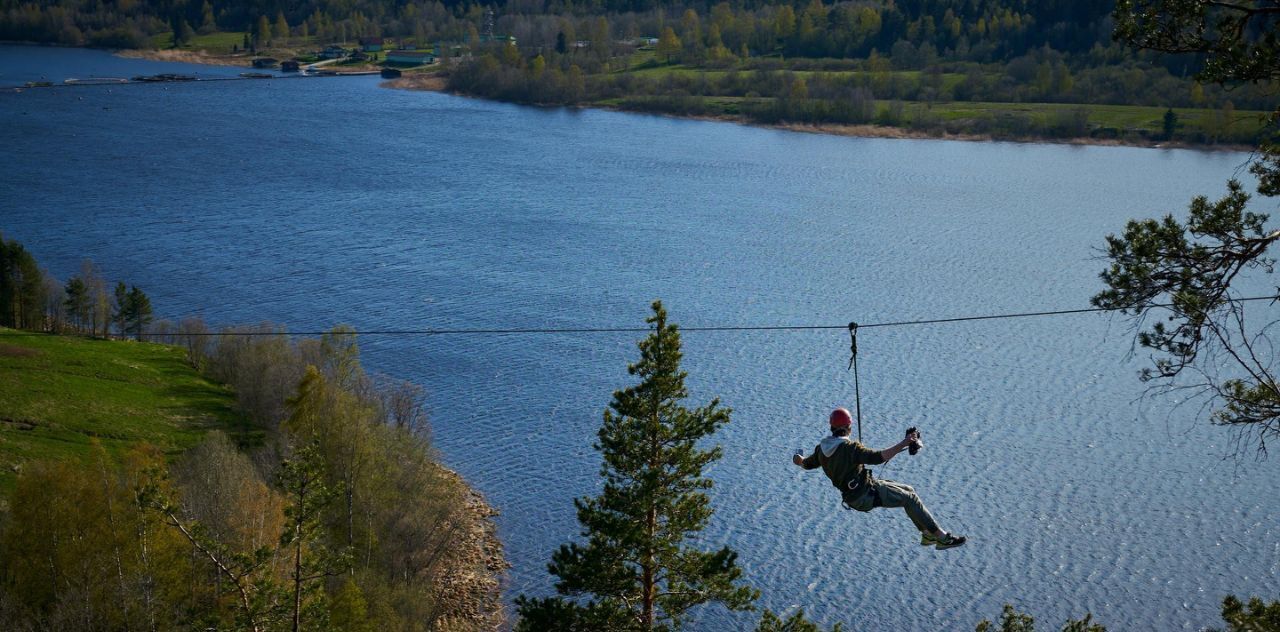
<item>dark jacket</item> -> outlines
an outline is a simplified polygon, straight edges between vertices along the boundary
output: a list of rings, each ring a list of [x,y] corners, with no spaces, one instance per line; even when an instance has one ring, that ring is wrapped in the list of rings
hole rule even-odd
[[[884,460],[879,451],[872,450],[848,437],[829,436],[817,445],[812,454],[803,460],[803,467],[808,470],[821,467],[834,486],[841,491],[844,501],[851,505],[868,491],[873,480],[871,472],[864,466],[883,464]]]

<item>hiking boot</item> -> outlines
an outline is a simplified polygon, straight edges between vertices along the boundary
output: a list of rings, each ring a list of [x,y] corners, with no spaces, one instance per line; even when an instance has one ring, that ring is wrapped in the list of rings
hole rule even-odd
[[[934,536],[926,532],[921,532],[921,536],[920,543],[923,546],[934,546],[938,543],[938,539]]]
[[[932,538],[935,542],[936,549],[941,550],[961,546],[966,542],[966,538],[963,536],[959,536],[949,533],[941,538]]]

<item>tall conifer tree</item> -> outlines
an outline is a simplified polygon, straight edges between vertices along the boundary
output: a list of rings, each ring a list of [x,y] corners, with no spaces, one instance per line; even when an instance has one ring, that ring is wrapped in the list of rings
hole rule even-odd
[[[574,501],[586,542],[566,544],[553,554],[549,571],[559,578],[556,587],[561,596],[542,599],[519,598],[520,630],[666,630],[679,628],[690,608],[715,601],[733,610],[749,609],[758,592],[737,582],[741,574],[734,550],[703,551],[695,546],[695,537],[705,526],[712,512],[705,490],[713,486],[702,470],[721,456],[721,448],[701,449],[697,444],[730,421],[730,411],[714,399],[705,407],[689,409],[681,405],[687,394],[678,327],[667,323],[667,313],[660,302],[654,302],[650,336],[639,343],[641,358],[628,371],[641,380],[637,385],[615,392],[594,446],[603,454],[604,489],[599,496]]]
[[[144,292],[134,285],[126,296],[126,326],[128,333],[133,333],[140,342],[143,334],[153,319],[153,313],[149,298]]]

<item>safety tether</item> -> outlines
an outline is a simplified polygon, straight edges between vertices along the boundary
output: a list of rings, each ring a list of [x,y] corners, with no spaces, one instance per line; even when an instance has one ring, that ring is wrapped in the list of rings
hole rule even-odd
[[[858,431],[858,439],[861,444],[862,440],[862,420],[860,402],[860,389],[857,365],[857,334],[858,324],[851,321],[848,325],[848,329],[851,341],[851,357],[849,367],[853,372],[854,376],[855,390],[855,407]]]

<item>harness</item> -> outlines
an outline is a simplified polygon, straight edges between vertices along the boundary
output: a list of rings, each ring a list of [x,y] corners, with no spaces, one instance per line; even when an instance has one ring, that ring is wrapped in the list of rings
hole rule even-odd
[[[881,507],[884,505],[876,486],[873,483],[863,495],[870,495],[872,502],[871,508]],[[818,451],[819,464],[825,467],[829,457],[820,449]],[[845,483],[845,491],[852,491],[859,480],[854,479]],[[842,506],[847,510],[855,510],[847,503],[842,492]],[[869,477],[871,474],[871,469],[864,467]]]
[[[883,502],[879,494],[877,487],[872,486],[867,493],[872,499],[872,508],[883,507]],[[844,501],[842,496],[842,505],[845,510],[855,510],[845,501]]]

